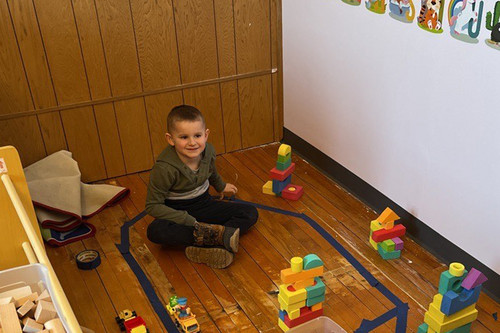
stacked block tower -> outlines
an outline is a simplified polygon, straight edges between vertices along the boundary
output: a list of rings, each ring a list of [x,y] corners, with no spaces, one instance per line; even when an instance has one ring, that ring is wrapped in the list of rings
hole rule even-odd
[[[371,221],[369,241],[373,248],[379,252],[383,259],[394,259],[399,258],[404,245],[404,244],[400,237],[404,235],[407,229],[401,224],[395,225],[394,222],[399,219],[399,216],[389,208],[386,208],[376,220]]]
[[[451,263],[448,270],[442,273],[440,277],[438,294],[434,296],[433,300],[424,316],[424,323],[418,327],[418,333],[469,333],[473,321],[477,318],[478,312],[475,305],[480,295],[481,285],[488,280],[485,275],[473,267],[469,273],[461,263]]]
[[[322,260],[316,254],[309,254],[303,258],[299,257],[295,257],[291,259],[291,268],[286,269],[281,271],[281,280],[283,283],[279,288],[278,299],[280,306],[278,325],[285,332],[292,328],[322,315],[323,313],[323,302],[325,298],[325,286],[319,276],[323,274],[324,268]]]
[[[291,147],[285,144],[281,144],[278,151],[278,157],[276,167],[270,170],[270,178],[273,179],[264,184],[262,190],[264,194],[275,195],[281,196],[286,199],[293,200],[298,200],[302,195],[304,189],[300,186],[291,184],[291,180],[292,174],[295,169],[295,163],[291,163]]]

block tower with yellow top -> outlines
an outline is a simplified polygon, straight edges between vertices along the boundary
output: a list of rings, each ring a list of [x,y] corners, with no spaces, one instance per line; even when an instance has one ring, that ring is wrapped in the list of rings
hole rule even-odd
[[[304,189],[300,186],[291,184],[291,178],[295,168],[295,163],[291,163],[291,147],[285,144],[281,144],[278,150],[278,157],[276,165],[270,172],[270,176],[271,180],[265,183],[262,188],[263,194],[276,195],[291,200],[298,200],[302,195]]]
[[[473,321],[477,318],[478,312],[475,305],[480,295],[481,285],[488,280],[485,275],[473,267],[469,273],[462,263],[450,263],[449,269],[441,274],[439,284],[438,294],[434,296],[433,300],[424,316],[424,323],[418,327],[418,333],[469,333]]]
[[[281,329],[285,332],[292,328],[322,315],[323,313],[323,302],[325,299],[325,286],[320,277],[323,274],[324,268],[322,260],[316,254],[308,254],[304,258],[298,257],[291,258],[291,267],[281,271],[281,280],[283,284],[279,287],[278,299],[280,306],[278,324]]]

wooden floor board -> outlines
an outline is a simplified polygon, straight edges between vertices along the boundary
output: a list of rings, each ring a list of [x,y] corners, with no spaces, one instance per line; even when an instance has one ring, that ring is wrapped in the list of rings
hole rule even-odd
[[[276,294],[280,281],[280,270],[288,268],[291,257],[315,253],[324,261],[325,271],[322,277],[326,285],[324,313],[350,332],[358,328],[363,319],[374,319],[395,306],[364,279],[349,262],[306,222],[301,219],[259,209],[259,222],[240,239],[240,250],[235,256],[234,262],[228,269],[218,270],[188,261],[181,249],[171,249],[150,242],[147,238],[147,226],[153,219],[148,215],[130,229],[130,251],[149,279],[162,302],[167,303],[169,297],[175,294],[186,297],[204,332],[254,332],[277,333],[281,332],[277,325],[279,305]],[[296,166],[292,182],[304,187],[305,193],[299,201],[288,201],[281,198],[262,194],[261,187],[269,178],[269,171],[275,164],[278,145],[274,144],[218,156],[217,167],[224,180],[236,184],[241,199],[308,215],[324,228],[376,278],[398,297],[409,304],[407,332],[416,332],[423,319],[423,315],[436,292],[440,275],[447,267],[412,240],[405,236],[405,247],[399,260],[384,261],[368,243],[369,223],[377,214],[337,184],[295,154],[292,159]],[[89,220],[97,229],[97,236],[60,248],[46,247],[49,256],[81,324],[98,332],[120,332],[114,318],[120,310],[127,308],[133,309],[146,320],[151,332],[166,332],[133,273],[114,244],[120,242],[120,226],[143,210],[149,181],[149,171],[106,180],[107,184],[126,186],[132,193],[118,205],[104,210]],[[494,320],[493,313],[500,312],[500,306],[486,295],[482,294],[477,304],[479,316],[472,326],[472,333],[500,332],[499,322]],[[74,256],[86,247],[96,249],[101,253],[102,263],[95,271],[81,271],[76,268]],[[373,331],[378,333],[395,332],[395,318]]]

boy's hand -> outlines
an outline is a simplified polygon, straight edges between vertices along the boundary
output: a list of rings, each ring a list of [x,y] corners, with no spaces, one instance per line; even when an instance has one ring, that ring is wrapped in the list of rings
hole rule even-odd
[[[220,197],[221,201],[224,197],[224,193],[231,193],[231,195],[232,195],[236,194],[238,190],[236,186],[232,184],[228,183],[227,183],[223,191],[223,192],[220,193],[221,196]]]

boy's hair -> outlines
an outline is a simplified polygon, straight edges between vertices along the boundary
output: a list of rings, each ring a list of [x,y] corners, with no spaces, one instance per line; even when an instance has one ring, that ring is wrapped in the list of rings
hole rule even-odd
[[[182,121],[189,121],[193,122],[198,120],[202,122],[205,127],[205,120],[201,112],[196,108],[192,106],[188,105],[178,105],[173,108],[168,115],[167,120],[167,132],[171,133],[171,131],[175,129],[175,123]]]

